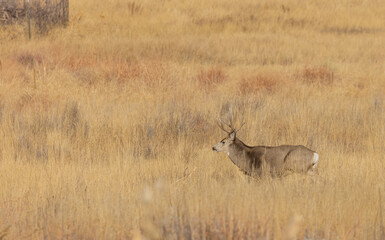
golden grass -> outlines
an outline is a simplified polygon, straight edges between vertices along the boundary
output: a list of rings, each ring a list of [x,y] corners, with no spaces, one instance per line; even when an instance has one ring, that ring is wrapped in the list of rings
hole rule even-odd
[[[384,148],[385,132],[385,77],[383,60],[385,55],[385,4],[380,1],[284,1],[174,1],[88,1],[71,1],[71,21],[66,29],[54,29],[46,36],[33,35],[33,39],[28,42],[21,26],[1,28],[0,36],[0,239],[215,239],[382,239],[384,235],[384,209],[385,187]],[[249,179],[241,174],[224,154],[213,153],[210,148],[225,135],[215,124],[218,115],[227,113],[230,108],[237,109],[245,118],[246,124],[239,133],[240,138],[251,145],[304,144],[320,153],[319,173],[313,177],[294,174],[284,178]]]

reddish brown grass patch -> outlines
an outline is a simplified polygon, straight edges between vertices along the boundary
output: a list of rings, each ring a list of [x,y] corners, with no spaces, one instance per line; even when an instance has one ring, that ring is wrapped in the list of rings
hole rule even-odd
[[[101,60],[94,56],[71,56],[67,58],[66,58],[64,62],[63,63],[65,66],[71,70],[78,70],[87,67],[98,67],[100,66],[100,62]]]
[[[89,85],[93,85],[98,82],[114,82],[120,85],[133,84],[137,86],[153,88],[161,86],[167,82],[169,78],[169,75],[166,69],[167,69],[162,62],[155,61],[131,62],[125,60],[113,59],[98,59],[88,58],[80,59],[72,58],[66,63],[70,71],[74,72],[76,77],[83,82],[89,83]]]
[[[266,91],[270,93],[274,91],[276,89],[278,82],[282,80],[278,77],[271,75],[260,75],[256,76],[247,78],[243,78],[240,83],[240,89],[241,93],[245,95],[250,94],[255,94],[261,91]]]
[[[334,81],[334,75],[332,71],[331,71],[325,67],[305,67],[300,75],[303,81],[303,82],[312,84],[329,85],[333,83]]]
[[[216,68],[212,68],[208,70],[205,70],[207,71],[201,70],[200,72],[197,76],[197,81],[200,87],[205,88],[203,89],[209,90],[218,85],[224,82],[227,78],[227,76],[222,69]]]
[[[153,87],[158,87],[167,82],[169,78],[169,75],[164,65],[160,62],[152,61],[154,62],[145,62],[125,64],[119,64],[114,68],[116,72],[116,79],[119,84],[125,84],[132,81],[135,81],[135,83],[144,84],[144,86],[152,88]]]

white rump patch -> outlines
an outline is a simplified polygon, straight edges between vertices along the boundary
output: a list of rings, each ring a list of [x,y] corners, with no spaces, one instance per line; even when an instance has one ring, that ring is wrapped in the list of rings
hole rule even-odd
[[[312,162],[313,166],[311,167],[315,168],[318,164],[319,155],[316,153],[314,153],[313,160],[313,164]]]

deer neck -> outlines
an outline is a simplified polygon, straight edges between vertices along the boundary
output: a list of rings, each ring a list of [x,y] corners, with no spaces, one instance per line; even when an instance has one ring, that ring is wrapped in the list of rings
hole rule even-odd
[[[241,141],[237,139],[235,139],[234,143],[229,146],[229,150],[227,153],[232,162],[242,170],[246,172],[248,172],[249,164],[248,158],[247,151],[249,147],[246,145]]]

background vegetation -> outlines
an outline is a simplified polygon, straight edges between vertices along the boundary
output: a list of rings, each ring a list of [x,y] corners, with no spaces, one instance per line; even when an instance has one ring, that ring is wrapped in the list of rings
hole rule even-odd
[[[385,116],[385,3],[381,1],[317,1],[222,0],[168,1],[79,0],[70,2],[70,25],[28,41],[24,26],[7,26],[0,29],[0,238],[17,239],[251,239],[379,239],[384,237],[385,168],[384,164]],[[238,135],[246,144],[254,145],[304,144],[320,153],[319,174],[313,177],[293,174],[285,178],[251,180],[242,175],[224,154],[213,153],[210,148],[226,135],[214,123],[219,116],[228,114],[231,109],[237,109],[245,118],[246,124]]]

